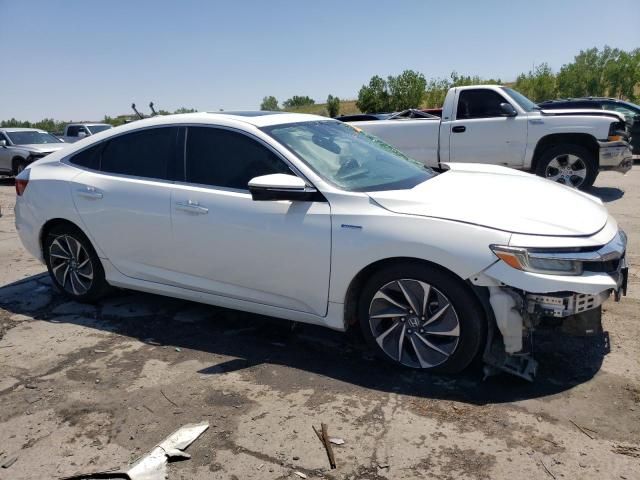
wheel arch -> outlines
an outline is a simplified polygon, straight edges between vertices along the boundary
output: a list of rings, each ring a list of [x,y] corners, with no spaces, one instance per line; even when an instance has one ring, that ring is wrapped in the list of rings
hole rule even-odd
[[[17,154],[13,156],[11,162],[12,171],[16,172],[15,171],[17,167],[18,162],[23,161],[27,162],[27,157],[26,159],[23,155]]]
[[[46,237],[51,230],[59,226],[66,225],[72,228],[79,230],[89,241],[94,250],[96,249],[93,243],[90,238],[81,226],[67,219],[63,218],[53,218],[44,223],[40,231],[39,240],[39,246],[42,254],[42,258],[45,258],[44,243]]]
[[[421,264],[436,269],[449,276],[457,280],[477,302],[478,311],[482,312],[483,316],[488,321],[482,300],[479,296],[479,291],[461,277],[450,270],[438,264],[424,259],[413,257],[392,257],[378,260],[362,268],[353,278],[349,284],[344,299],[344,320],[345,328],[348,329],[358,322],[358,301],[367,279],[376,273],[386,268],[403,263]]]
[[[599,169],[599,145],[597,139],[592,135],[585,133],[554,133],[542,137],[537,143],[533,154],[530,172],[536,172],[539,160],[544,152],[549,148],[561,144],[569,144],[578,145],[586,148],[591,152],[596,163],[596,169]]]

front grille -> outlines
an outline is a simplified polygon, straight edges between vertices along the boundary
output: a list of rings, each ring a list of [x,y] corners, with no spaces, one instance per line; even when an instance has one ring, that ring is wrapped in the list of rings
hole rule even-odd
[[[601,273],[605,273],[612,274],[617,272],[619,268],[621,259],[616,259],[612,260],[597,262],[584,262],[583,267],[584,271]]]

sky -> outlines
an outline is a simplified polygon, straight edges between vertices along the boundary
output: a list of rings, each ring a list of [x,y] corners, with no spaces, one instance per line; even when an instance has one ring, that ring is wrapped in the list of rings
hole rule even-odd
[[[627,50],[640,47],[640,2],[636,0],[544,0],[528,1],[458,0],[451,2],[420,0],[219,0],[128,0],[0,0],[0,119],[15,118],[34,121],[47,117],[63,120],[96,120],[129,112],[132,101],[146,113],[150,100],[159,108],[172,111],[182,106],[208,111],[219,110],[257,109],[265,95],[274,95],[280,102],[294,95],[307,95],[323,103],[328,94],[354,100],[360,87],[376,74],[386,77],[410,68],[421,72],[428,78],[448,76],[452,71],[509,81],[545,61],[556,71],[582,49],[607,45]]]

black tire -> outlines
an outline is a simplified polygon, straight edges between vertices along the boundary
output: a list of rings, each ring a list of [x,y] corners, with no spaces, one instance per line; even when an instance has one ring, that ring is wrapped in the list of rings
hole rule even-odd
[[[54,285],[62,294],[75,301],[86,303],[93,303],[106,294],[110,287],[106,281],[103,266],[91,243],[84,233],[76,227],[69,225],[61,225],[53,228],[47,233],[44,243],[44,258],[51,278]],[[82,249],[74,249],[81,254],[74,253],[71,257],[74,261],[70,264],[71,260],[67,261],[62,259],[61,255],[73,250],[70,246],[77,246],[74,241],[81,245]],[[63,275],[64,284],[60,279],[60,275]],[[88,284],[86,290],[82,288]],[[89,273],[91,278],[89,282]]]
[[[450,273],[428,265],[411,263],[400,263],[375,273],[365,284],[358,302],[358,316],[361,329],[367,343],[374,351],[378,357],[404,367],[442,373],[457,373],[465,369],[474,359],[484,345],[487,326],[485,317],[479,302],[467,288],[463,281]],[[440,335],[431,334],[421,329],[419,336],[414,324],[412,329],[410,324],[413,320],[426,328],[425,317],[401,318],[378,320],[370,320],[370,309],[377,309],[374,298],[382,288],[392,288],[396,280],[402,280],[406,288],[419,293],[420,281],[432,286],[425,303],[429,305],[436,304],[436,309],[441,308],[438,303],[443,295],[453,308],[439,318],[449,323],[454,316],[457,321],[459,335],[453,349],[448,352],[448,356],[435,352],[428,356],[428,366],[423,365],[424,354],[418,353],[417,345],[424,349],[426,344],[418,337],[430,339],[430,343],[435,343],[440,349],[444,349]],[[397,327],[401,329],[403,347],[398,349],[402,363],[388,353],[378,344],[374,332],[380,325],[374,326],[372,322],[387,322],[392,322],[377,330],[377,334],[390,328],[394,322],[403,322]],[[412,335],[411,340],[404,337],[405,331]],[[448,349],[452,348],[451,340],[446,339]],[[416,304],[420,302],[419,294],[414,298]],[[434,303],[434,294],[437,298]],[[392,291],[386,290],[390,295]]]
[[[586,168],[586,175],[583,181],[579,185],[575,186],[570,183],[564,183],[570,186],[583,190],[589,189],[594,183],[597,177],[598,173],[597,163],[593,153],[583,146],[572,144],[561,144],[549,148],[542,153],[537,164],[536,175],[547,178],[549,173],[548,168],[551,162],[555,159],[568,155],[572,155],[579,158]]]
[[[13,167],[13,176],[17,176],[27,167],[28,163],[26,160],[21,158],[16,158],[18,159],[14,159],[12,169]]]

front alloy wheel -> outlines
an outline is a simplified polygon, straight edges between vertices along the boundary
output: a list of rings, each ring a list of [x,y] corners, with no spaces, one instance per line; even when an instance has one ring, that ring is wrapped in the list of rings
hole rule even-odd
[[[558,182],[574,188],[579,188],[585,181],[587,177],[587,167],[583,159],[575,155],[569,154],[555,156],[548,164],[545,171],[545,177],[550,180]]]
[[[372,299],[369,310],[369,321],[371,330],[377,343],[387,356],[406,366],[416,368],[430,368],[440,365],[450,357],[457,348],[460,332],[460,326],[457,314],[449,299],[441,292],[427,283],[413,279],[401,279],[388,283],[378,290]]]
[[[460,278],[437,267],[424,264],[403,262],[380,271],[369,279],[363,288],[358,308],[358,314],[362,331],[366,341],[374,349],[378,356],[395,364],[410,368],[454,373],[463,370],[474,358],[480,350],[486,335],[486,321],[478,300]]]

